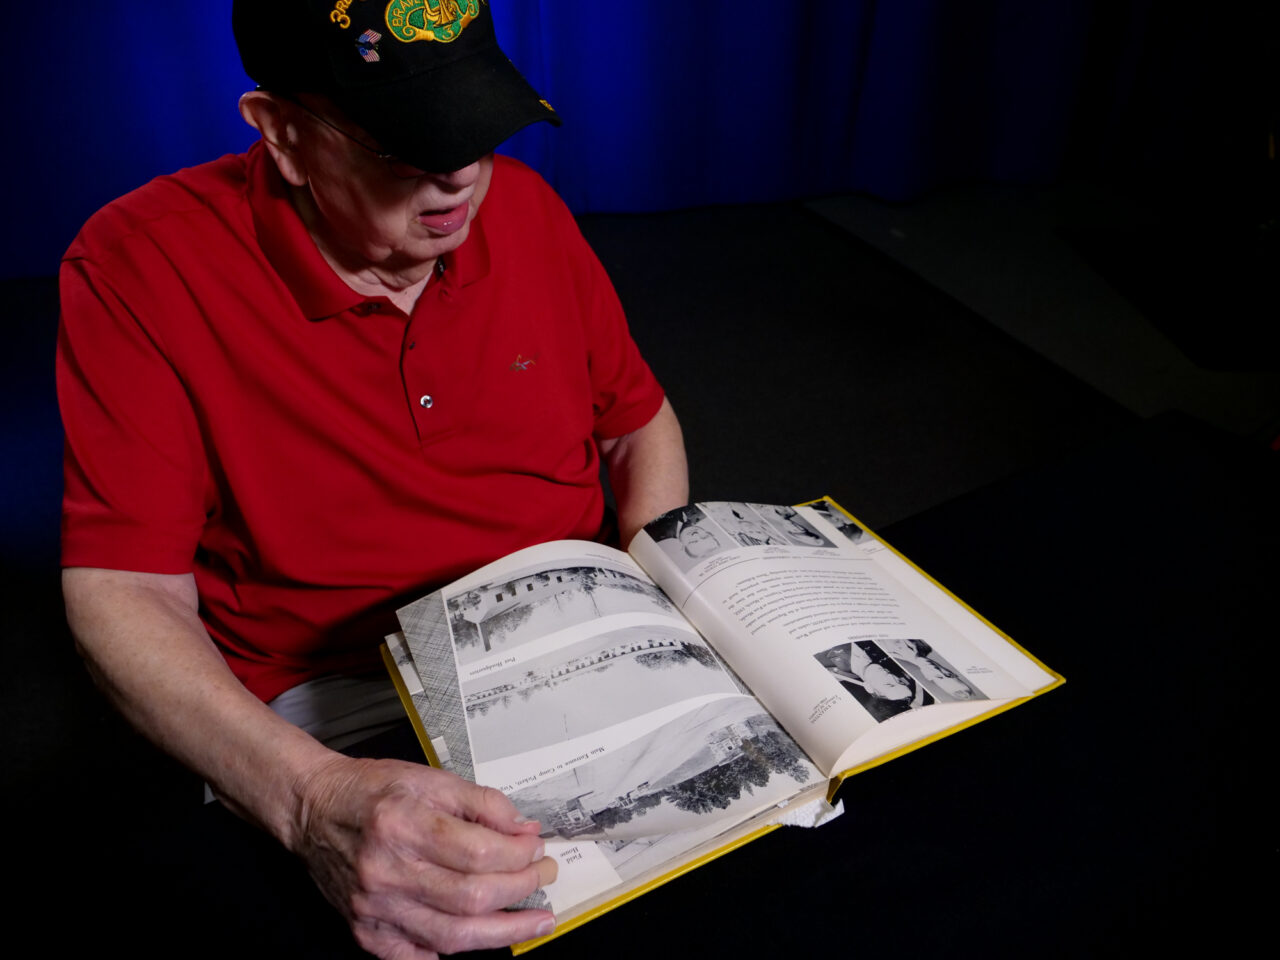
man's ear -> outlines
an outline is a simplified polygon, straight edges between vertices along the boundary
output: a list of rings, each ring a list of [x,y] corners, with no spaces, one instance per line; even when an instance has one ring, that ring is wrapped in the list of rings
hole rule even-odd
[[[291,104],[266,91],[254,90],[243,94],[239,101],[239,108],[242,118],[251,126],[258,130],[279,171],[286,181],[295,186],[303,186],[308,180],[304,161],[298,148],[298,130]]]

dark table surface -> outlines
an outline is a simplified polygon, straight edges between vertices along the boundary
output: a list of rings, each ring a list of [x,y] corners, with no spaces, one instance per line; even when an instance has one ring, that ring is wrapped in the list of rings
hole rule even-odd
[[[1280,530],[1276,458],[1176,418],[1148,422],[1084,456],[987,487],[880,531],[886,539],[1068,679],[1064,688],[846,782],[844,816],[818,830],[781,829],[538,949],[539,957],[790,956],[845,949],[860,955],[1081,956],[1145,954],[1157,945],[1211,943],[1219,956],[1263,927],[1275,887],[1277,847],[1270,778],[1275,756],[1274,659]],[[27,889],[18,902],[23,923],[77,952],[122,949],[125,956],[359,956],[343,926],[290,857],[224,810],[196,802],[196,783],[130,736],[102,706],[78,763],[31,787],[9,816]],[[414,750],[403,733],[388,752]]]

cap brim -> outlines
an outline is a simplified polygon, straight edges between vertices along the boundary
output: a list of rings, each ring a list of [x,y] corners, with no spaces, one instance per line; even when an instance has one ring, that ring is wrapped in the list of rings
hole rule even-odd
[[[561,118],[544,102],[499,48],[492,46],[473,55],[407,79],[353,90],[337,100],[338,106],[387,150],[406,162],[425,171],[446,172],[466,167],[530,124],[545,120],[559,127]]]

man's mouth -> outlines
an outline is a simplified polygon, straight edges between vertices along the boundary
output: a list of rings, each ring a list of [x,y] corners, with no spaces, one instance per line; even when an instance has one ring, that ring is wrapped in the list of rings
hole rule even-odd
[[[417,217],[417,221],[433,232],[446,235],[455,232],[466,224],[469,207],[469,200],[454,207],[442,210],[429,210],[421,212]]]

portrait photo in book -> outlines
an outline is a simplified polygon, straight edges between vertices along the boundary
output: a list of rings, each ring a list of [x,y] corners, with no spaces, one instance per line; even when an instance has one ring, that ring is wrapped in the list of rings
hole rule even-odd
[[[940,701],[963,701],[987,698],[972,680],[965,677],[932,648],[926,641],[916,638],[881,638],[876,641],[898,664],[919,681]]]
[[[937,701],[873,641],[855,641],[830,648],[813,655],[839,682],[842,687],[879,723],[905,711],[927,706]]]
[[[719,527],[730,535],[737,545],[745,547],[765,545],[786,546],[790,543],[787,538],[772,527],[745,503],[712,503],[705,506],[706,511]]]
[[[799,515],[795,508],[789,506],[777,505],[749,504],[754,512],[768,522],[771,527],[780,532],[795,546],[831,547],[832,543]]]
[[[847,516],[831,502],[823,500],[807,505],[818,514],[852,543],[859,543],[866,535],[866,531]]]
[[[646,526],[645,531],[682,572],[687,572],[708,558],[721,554],[738,545],[728,533],[714,524],[703,509],[696,505],[689,505],[666,513]]]

